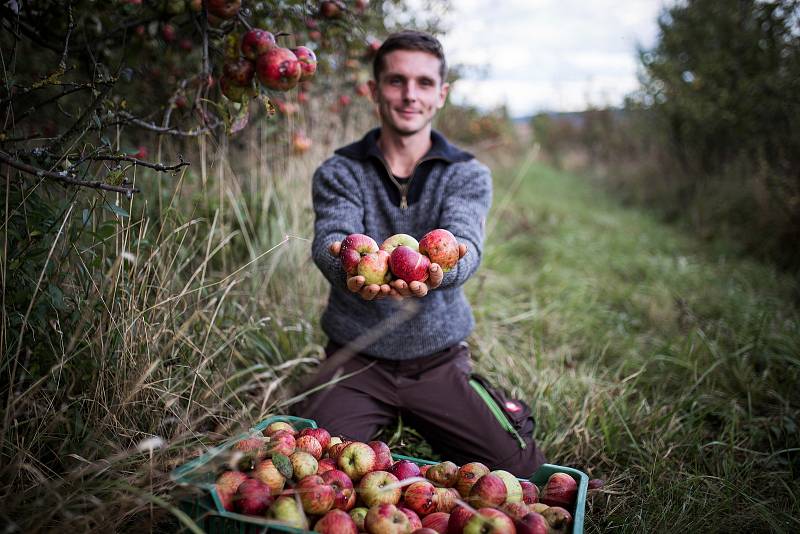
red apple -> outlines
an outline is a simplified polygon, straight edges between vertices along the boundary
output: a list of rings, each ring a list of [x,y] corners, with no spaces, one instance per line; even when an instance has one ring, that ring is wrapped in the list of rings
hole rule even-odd
[[[534,512],[530,512],[514,522],[517,534],[549,534],[549,525],[545,519],[541,514]]]
[[[166,42],[171,42],[175,40],[176,36],[176,31],[174,26],[166,22],[162,27],[161,31],[163,40]]]
[[[470,492],[469,500],[474,507],[478,508],[498,506],[506,500],[507,494],[507,490],[503,479],[496,475],[488,474],[480,478],[473,486]]]
[[[460,499],[459,493],[453,488],[436,488],[436,494],[435,499],[437,512],[442,512],[449,513],[457,506]]]
[[[316,474],[321,475],[329,471],[336,469],[336,463],[334,459],[327,457],[319,460],[318,463],[318,469]]]
[[[253,477],[268,485],[270,488],[272,495],[278,495],[284,487],[286,480],[284,476],[280,473],[273,463],[272,459],[266,459],[257,464],[252,474]]]
[[[224,509],[228,511],[234,511],[233,499],[239,486],[249,477],[244,473],[239,471],[225,471],[216,479],[216,491]]]
[[[577,482],[569,474],[558,472],[552,474],[548,479],[539,498],[541,502],[550,506],[558,506],[570,509],[577,495],[578,489]]]
[[[242,53],[248,60],[255,61],[260,55],[277,46],[275,38],[271,32],[257,28],[253,28],[246,32],[241,41],[241,49]]]
[[[300,64],[302,72],[300,80],[304,81],[312,78],[317,70],[317,59],[315,53],[310,49],[304,46],[299,46],[291,50],[297,58]]]
[[[380,504],[380,505],[370,508],[365,518],[365,529],[370,534],[409,534],[411,531],[411,525],[407,516],[393,504]]]
[[[430,464],[424,464],[419,467],[420,471],[420,476],[425,477],[427,476],[427,473],[431,466]]]
[[[549,532],[567,532],[573,520],[572,515],[565,509],[559,506],[551,506],[541,513],[541,514],[547,522],[550,528]]]
[[[520,482],[514,475],[507,471],[501,470],[495,470],[490,473],[500,477],[505,482],[507,493],[506,502],[522,502],[522,488]]]
[[[370,441],[368,444],[376,454],[376,460],[373,469],[376,470],[388,471],[392,464],[392,459],[391,452],[387,444],[381,441]]]
[[[333,505],[335,497],[334,488],[326,483],[322,477],[317,475],[310,475],[299,480],[295,487],[295,491],[300,497],[304,511],[309,514],[320,515],[325,513],[331,509]]]
[[[375,39],[371,39],[367,44],[367,57],[371,57],[375,55],[382,45],[382,41]]]
[[[339,469],[343,471],[354,481],[360,480],[365,474],[372,470],[376,457],[375,453],[371,447],[365,443],[359,442],[351,442],[341,452],[338,458],[337,463]]]
[[[466,523],[474,514],[474,512],[463,506],[458,506],[452,510],[448,522],[448,534],[461,534]]]
[[[462,498],[467,498],[472,487],[479,478],[490,472],[489,468],[481,462],[471,462],[460,466],[456,480],[455,487]]]
[[[304,104],[309,102],[310,101],[310,97],[308,92],[304,91],[299,91],[297,95],[297,99],[298,103]]]
[[[450,515],[449,513],[441,512],[435,512],[425,516],[422,520],[422,526],[425,528],[430,528],[440,534],[446,534]]]
[[[272,434],[269,438],[267,447],[270,454],[281,454],[288,456],[294,452],[296,447],[296,441],[294,435],[290,432],[283,429]]]
[[[297,58],[292,51],[286,48],[274,47],[258,57],[256,64],[256,72],[261,83],[267,88],[277,90],[286,91],[296,86],[302,73],[300,65]]]
[[[407,234],[399,233],[401,234],[395,234],[385,239],[380,246],[380,250],[384,250],[391,254],[399,245],[404,245],[413,250],[418,251],[418,242],[414,237]]]
[[[342,442],[331,445],[327,451],[328,456],[338,462],[338,459],[343,449],[352,442],[347,440]]]
[[[351,97],[348,95],[340,95],[338,101],[339,106],[342,108],[346,107],[350,105],[352,101]]]
[[[236,465],[239,470],[244,471],[252,470],[257,464],[267,456],[266,443],[265,437],[257,436],[252,436],[241,440],[234,444],[232,449],[236,458]]]
[[[528,506],[524,503],[520,501],[521,502],[507,502],[502,505],[502,510],[513,519],[518,520],[525,516],[527,514],[531,512]]]
[[[408,518],[411,526],[411,529],[414,530],[422,528],[422,522],[418,514],[409,508],[398,504],[398,509],[402,511]]]
[[[304,451],[294,451],[289,457],[293,470],[293,477],[297,480],[316,474],[318,467],[318,463],[314,456]]]
[[[396,477],[387,471],[372,471],[365,474],[361,479],[358,486],[358,492],[363,502],[369,507],[379,504],[397,504],[402,494],[402,490]]]
[[[323,450],[327,449],[330,444],[331,440],[330,433],[326,429],[322,428],[306,428],[301,430],[299,434],[301,436],[308,435],[312,436],[317,439]]]
[[[209,14],[222,19],[229,19],[235,17],[239,12],[241,5],[241,0],[207,0],[206,5]]]
[[[375,284],[380,285],[390,282],[389,260],[390,256],[387,252],[379,250],[378,252],[367,254],[361,257],[357,270],[357,274],[364,277],[365,281],[365,285]]]
[[[238,60],[228,62],[223,65],[223,77],[226,77],[235,84],[241,86],[246,87],[251,84],[255,70],[253,62],[245,58],[239,58]]]
[[[355,523],[357,527],[359,532],[365,532],[365,526],[364,524],[365,518],[368,512],[368,508],[364,507],[357,507],[350,510],[349,514]]]
[[[299,436],[296,440],[295,449],[301,451],[309,452],[317,461],[322,457],[322,447],[318,440],[313,436],[307,434]]]
[[[420,469],[418,465],[408,460],[403,459],[395,462],[389,469],[390,472],[396,476],[400,481],[408,478],[420,476]]]
[[[459,252],[459,245],[452,233],[444,229],[436,229],[425,234],[419,242],[419,251],[427,256],[432,263],[437,263],[445,273],[450,270],[456,265],[460,257]]]
[[[430,528],[426,528],[422,527],[424,528],[420,528],[413,530],[411,534],[437,534],[437,531],[434,530]]]
[[[404,495],[404,502],[406,506],[414,511],[421,516],[425,516],[436,511],[436,488],[429,481],[420,481],[410,484],[406,489]]]
[[[480,508],[474,516],[468,520],[463,529],[463,534],[515,534],[516,530],[512,519],[502,512],[493,508]]]
[[[347,512],[335,509],[327,512],[322,518],[318,520],[314,527],[314,531],[324,534],[358,534],[358,528],[356,524]]]
[[[454,486],[457,479],[459,467],[451,461],[445,461],[434,465],[427,471],[425,476],[435,484],[440,487],[450,487]]]
[[[349,275],[354,276],[357,272],[358,264],[363,254],[374,253],[379,250],[377,243],[370,237],[363,234],[355,233],[347,236],[341,243],[339,256],[342,263],[342,267]]]
[[[345,8],[340,1],[336,0],[327,0],[320,3],[320,15],[325,18],[332,19],[341,17]]]
[[[519,481],[522,488],[522,501],[526,504],[533,504],[539,501],[539,490],[536,485],[529,481]]]
[[[348,511],[354,507],[356,500],[356,495],[353,483],[349,477],[344,472],[337,469],[333,469],[325,472],[321,475],[323,480],[334,489],[335,498],[334,499],[333,507],[341,510]]]
[[[263,515],[274,500],[269,486],[259,480],[253,478],[249,478],[241,483],[238,487],[234,499],[234,508],[240,513],[250,515]]]
[[[428,277],[428,272],[431,264],[429,259],[425,256],[404,245],[400,245],[393,249],[389,258],[389,266],[394,276],[409,283],[413,281],[424,282]]]

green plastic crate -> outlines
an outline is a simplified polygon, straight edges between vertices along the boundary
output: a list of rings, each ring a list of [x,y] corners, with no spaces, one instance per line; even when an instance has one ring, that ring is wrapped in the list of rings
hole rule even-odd
[[[225,511],[215,489],[216,467],[212,460],[224,453],[240,440],[254,433],[262,432],[270,423],[281,421],[289,422],[298,430],[317,427],[316,421],[290,416],[273,416],[262,421],[249,430],[210,449],[201,456],[175,469],[171,474],[171,479],[181,486],[187,486],[201,490],[179,497],[179,508],[208,534],[262,534],[268,531],[279,531],[294,534],[304,534],[306,531],[275,523],[269,520]],[[578,484],[578,491],[575,507],[571,512],[573,516],[572,533],[582,534],[589,477],[582,472],[572,468],[545,463],[529,480],[541,487],[553,473],[560,472],[566,473],[573,477]],[[405,459],[421,465],[433,465],[439,462],[394,454],[394,460]]]

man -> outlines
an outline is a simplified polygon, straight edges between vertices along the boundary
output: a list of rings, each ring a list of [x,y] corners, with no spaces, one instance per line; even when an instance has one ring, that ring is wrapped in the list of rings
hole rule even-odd
[[[529,416],[513,420],[521,405],[495,401],[471,379],[471,365],[466,340],[474,326],[474,319],[461,288],[480,264],[485,221],[491,202],[491,176],[488,168],[432,130],[432,120],[444,104],[450,86],[445,82],[446,64],[440,43],[429,34],[405,30],[388,37],[375,56],[370,90],[380,115],[380,128],[369,131],[362,140],[341,148],[316,171],[313,181],[315,233],[311,251],[315,262],[332,286],[321,324],[330,341],[326,359],[308,387],[310,394],[293,412],[314,419],[333,434],[367,442],[399,416],[422,435],[442,457],[460,463],[479,460],[493,468],[504,468],[520,476],[530,476],[545,460],[532,438],[533,424]],[[427,282],[367,284],[362,276],[347,277],[338,258],[342,238],[353,233],[364,233],[379,242],[398,232],[419,238],[435,228],[445,228],[457,236],[461,260],[446,274],[438,264],[431,265]]]

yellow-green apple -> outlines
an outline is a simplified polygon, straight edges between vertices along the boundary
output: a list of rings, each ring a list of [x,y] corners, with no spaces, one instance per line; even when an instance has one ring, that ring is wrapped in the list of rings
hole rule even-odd
[[[471,462],[461,466],[459,469],[455,485],[456,488],[462,498],[467,498],[472,487],[479,478],[490,472],[490,469],[484,464],[480,462]]]
[[[336,469],[336,461],[332,458],[327,457],[319,460],[318,465],[317,474],[321,475],[329,471]]]
[[[296,438],[295,450],[308,452],[310,454],[318,461],[322,455],[322,447],[318,440],[314,436],[308,435],[303,435]]]
[[[534,512],[530,512],[521,518],[514,521],[517,534],[549,534],[549,525],[546,520],[541,514]]]
[[[373,468],[375,470],[389,471],[392,464],[392,459],[391,452],[387,444],[381,441],[370,441],[368,444],[376,454],[376,459]]]
[[[295,480],[299,480],[308,476],[316,474],[318,467],[318,462],[312,455],[304,451],[294,451],[289,457],[293,471],[293,477]]]
[[[321,518],[317,522],[314,527],[314,531],[324,534],[358,534],[358,529],[355,523],[348,513],[337,509],[329,511]]]
[[[278,470],[271,459],[266,459],[257,464],[252,474],[253,478],[256,478],[269,486],[271,491],[272,495],[276,495],[280,493],[284,487],[286,480],[285,478]]]
[[[293,52],[287,48],[275,47],[260,55],[257,60],[256,65],[256,72],[261,84],[270,89],[286,91],[296,86],[300,79],[302,71],[299,61]]]
[[[378,252],[379,248],[374,239],[364,234],[354,233],[345,237],[341,243],[339,257],[344,271],[351,276],[356,276],[358,265],[362,256],[366,254]]]
[[[317,59],[315,53],[310,49],[304,46],[298,46],[298,47],[291,49],[299,61],[301,69],[301,75],[300,80],[304,81],[312,78],[317,70]]]
[[[293,528],[304,530],[308,530],[308,521],[300,503],[291,496],[279,496],[268,510],[268,517]]]
[[[365,518],[368,512],[368,508],[364,507],[357,507],[350,510],[349,514],[355,523],[357,527],[359,532],[365,532],[365,526],[364,524]]]
[[[407,234],[399,233],[401,234],[395,234],[384,240],[380,247],[380,249],[390,253],[391,254],[394,249],[401,245],[407,246],[413,250],[418,251],[418,241],[413,237]]]
[[[241,50],[244,57],[252,61],[256,60],[258,56],[266,52],[270,49],[277,46],[275,38],[271,32],[257,28],[253,28],[246,32],[241,41]]]
[[[358,492],[363,502],[369,507],[379,504],[397,504],[401,498],[402,492],[398,478],[386,471],[372,471],[365,474],[361,479],[358,486]]]
[[[490,473],[480,478],[473,486],[470,492],[469,500],[473,507],[480,508],[498,506],[505,502],[507,495],[507,490],[503,479],[496,475]]]
[[[467,522],[475,513],[471,510],[463,506],[458,506],[451,511],[448,523],[448,534],[462,534],[464,526]]]
[[[532,504],[538,502],[539,498],[539,490],[536,485],[529,481],[519,481],[522,488],[522,501],[526,504]]]
[[[223,66],[223,76],[228,78],[237,85],[246,87],[250,85],[253,79],[255,68],[253,62],[245,58],[239,58],[238,60],[226,62]]]
[[[335,497],[335,492],[332,486],[326,483],[322,477],[317,475],[311,475],[303,478],[298,481],[295,487],[295,492],[299,495],[304,511],[309,514],[320,515],[325,513],[332,508]]]
[[[446,534],[450,515],[449,513],[441,512],[434,512],[422,518],[422,527],[432,529],[439,534]]]
[[[365,529],[370,534],[410,534],[412,529],[411,524],[407,516],[393,504],[381,504],[370,508],[365,518]]]
[[[294,452],[296,447],[296,441],[294,435],[290,432],[283,429],[272,434],[269,438],[267,447],[270,454],[281,454],[288,456]]]
[[[353,483],[349,477],[344,472],[337,469],[333,469],[326,472],[321,475],[323,480],[334,489],[335,498],[334,499],[333,507],[344,511],[348,511],[352,509],[356,502],[356,495]]]
[[[514,475],[507,471],[503,470],[495,470],[490,473],[500,477],[505,482],[507,493],[506,502],[522,502],[522,487],[519,480]]]
[[[496,509],[487,507],[478,509],[476,514],[468,520],[463,529],[463,534],[515,534],[515,527],[512,519],[502,512]]]
[[[233,499],[239,486],[249,477],[241,471],[225,471],[219,475],[216,481],[215,489],[223,508],[228,511],[234,511]]]
[[[300,431],[299,436],[303,436],[308,435],[312,436],[317,439],[323,450],[323,451],[327,449],[330,444],[331,440],[330,433],[326,429],[322,428],[306,428]],[[342,439],[336,438],[340,441]]]
[[[357,274],[364,277],[366,285],[376,284],[379,285],[387,283],[390,279],[389,264],[389,259],[390,255],[386,252],[380,250],[375,253],[370,253],[362,256],[359,262],[357,270]]]
[[[538,513],[542,513],[550,507],[544,503],[538,502],[531,505],[529,505],[529,509],[534,512]]]
[[[326,450],[332,446],[343,442],[342,438],[339,436],[331,436],[328,445],[326,446]]]
[[[241,0],[207,0],[206,6],[208,14],[223,19],[231,19],[237,15],[241,6]]]
[[[567,532],[573,520],[572,516],[565,508],[558,506],[551,506],[542,512],[542,515],[547,522],[550,528],[550,532]]]
[[[274,499],[269,486],[257,479],[249,478],[239,485],[233,499],[236,511],[243,514],[252,515],[263,515],[272,503]]]
[[[540,496],[540,501],[550,506],[558,506],[566,508],[571,508],[578,491],[578,486],[576,481],[568,473],[556,472],[550,476],[544,486]]]
[[[440,487],[450,487],[454,486],[458,475],[458,466],[454,463],[450,461],[446,461],[433,465],[426,473],[426,478],[432,481],[436,485]]]
[[[418,465],[408,460],[401,459],[393,463],[388,470],[400,480],[403,480],[408,478],[420,476],[420,469]]]
[[[510,502],[506,501],[501,507],[502,510],[513,519],[517,520],[520,519],[531,511],[527,505],[521,501],[517,502]]]
[[[409,484],[405,490],[403,499],[406,506],[414,511],[421,516],[425,516],[436,511],[436,489],[434,485],[427,481],[420,481]]]
[[[389,266],[395,277],[403,280],[408,283],[415,281],[423,282],[427,279],[431,262],[426,256],[404,245],[399,245],[391,253],[389,259]]]
[[[460,496],[456,489],[452,488],[436,488],[436,494],[434,499],[436,503],[436,512],[442,512],[449,513],[457,506],[460,499]]]
[[[419,241],[419,251],[427,256],[432,263],[436,263],[441,267],[444,272],[451,270],[456,264],[460,258],[459,247],[458,243],[452,233],[444,229],[435,229],[425,234]]]
[[[422,522],[418,514],[409,508],[400,504],[397,508],[402,511],[408,518],[410,522],[412,530],[416,530],[422,527]]]
[[[345,446],[339,455],[336,465],[354,481],[358,481],[367,473],[371,471],[374,465],[376,456],[374,451],[368,444],[361,442],[351,442]]]
[[[264,429],[262,433],[266,436],[271,436],[276,433],[280,431],[285,431],[295,435],[296,431],[293,426],[289,423],[284,421],[278,421],[271,423]]]

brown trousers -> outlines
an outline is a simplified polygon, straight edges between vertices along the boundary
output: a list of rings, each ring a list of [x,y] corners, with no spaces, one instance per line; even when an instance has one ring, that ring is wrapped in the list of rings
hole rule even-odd
[[[293,414],[311,419],[334,435],[365,442],[371,440],[383,427],[393,424],[398,416],[402,416],[404,422],[418,431],[441,457],[460,465],[472,461],[483,462],[492,469],[504,469],[520,477],[529,477],[546,461],[532,436],[532,421],[526,433],[519,433],[523,441],[506,430],[486,402],[469,383],[472,367],[469,350],[463,343],[429,356],[399,361],[384,360],[350,352],[332,343],[326,349],[327,357],[303,391],[320,388],[292,409]]]

